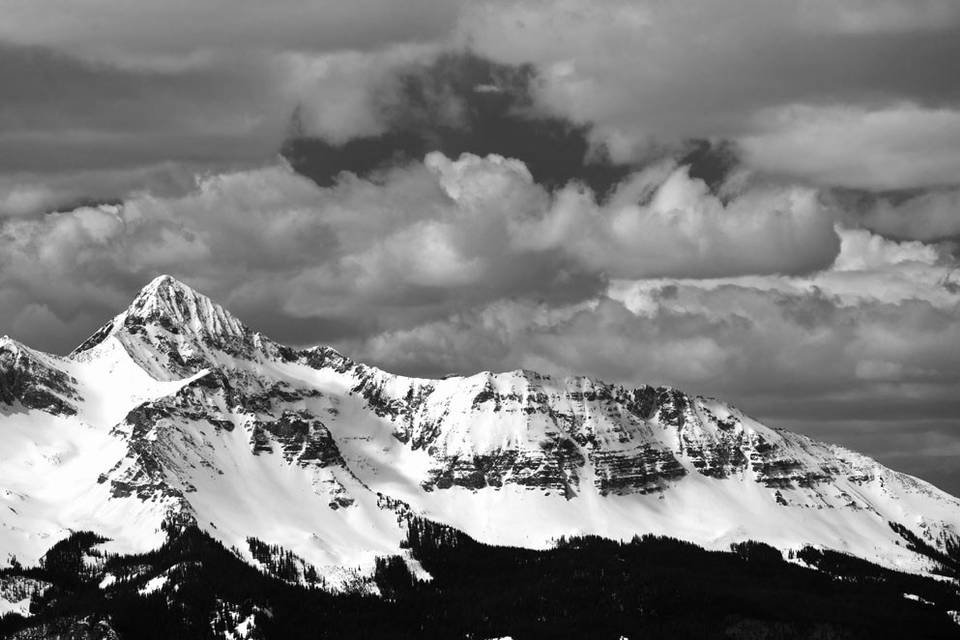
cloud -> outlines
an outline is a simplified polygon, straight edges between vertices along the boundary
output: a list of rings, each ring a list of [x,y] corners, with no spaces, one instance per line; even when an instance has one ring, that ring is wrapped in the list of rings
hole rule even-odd
[[[576,177],[603,194],[630,172],[663,156],[681,158],[690,139],[758,142],[763,149],[750,148],[757,167],[827,184],[924,186],[944,180],[955,165],[949,141],[926,133],[959,108],[949,62],[960,55],[960,21],[955,3],[941,0],[862,2],[728,0],[695,10],[660,2],[480,2],[467,4],[419,0],[400,9],[379,0],[365,0],[348,12],[335,3],[283,2],[270,8],[213,0],[155,5],[109,1],[94,8],[82,2],[45,6],[43,20],[35,3],[17,1],[7,6],[0,30],[0,81],[10,90],[0,110],[0,172],[46,174],[97,169],[127,170],[172,161],[203,165],[212,170],[263,163],[282,143],[297,107],[299,130],[310,138],[290,141],[284,150],[292,165],[326,186],[343,170],[364,174],[438,150],[453,158],[463,152],[522,158],[538,181],[554,189]],[[878,156],[865,166],[831,142],[841,110],[867,114],[869,129],[842,131],[841,139]],[[902,105],[918,105],[901,126],[877,115],[900,110]],[[803,121],[781,122],[792,105],[806,105]],[[918,127],[915,153],[923,162],[910,162],[910,127]],[[825,162],[818,166],[791,155],[794,148]],[[806,132],[821,143],[811,151],[800,135]]]
[[[401,6],[386,0],[356,0],[348,6],[336,1],[284,0],[267,5],[251,0],[172,0],[162,3],[101,0],[95,3],[55,0],[41,6],[27,0],[12,0],[4,5],[5,19],[0,28],[0,39],[22,45],[34,45],[54,48],[78,57],[122,67],[178,70],[204,60],[208,53],[260,50],[277,51],[331,51],[339,49],[373,49],[395,42],[430,40],[441,36],[455,24],[461,3],[456,0],[413,0]]]
[[[417,161],[433,150],[452,157],[465,153],[486,155],[494,153],[523,160],[537,182],[554,189],[576,178],[603,195],[630,172],[631,166],[611,162],[605,149],[590,142],[590,126],[550,114],[535,103],[536,85],[541,81],[536,69],[529,64],[499,64],[468,51],[425,51],[421,49],[404,56],[347,55],[329,58],[317,78],[315,91],[304,93],[298,108],[295,135],[287,140],[282,151],[294,168],[323,186],[331,185],[344,169],[363,176],[404,162]],[[330,102],[329,90],[346,88],[346,102]]]
[[[739,140],[747,162],[766,171],[779,172],[801,177],[826,185],[840,185],[873,189],[896,189],[954,184],[960,175],[960,109],[931,109],[912,104],[902,104],[878,109],[844,106],[825,107],[798,105],[774,109],[759,116],[761,131],[743,137]]]
[[[504,301],[411,328],[386,332],[369,338],[356,347],[362,355],[392,367],[419,374],[526,367],[564,375],[576,371],[627,384],[666,383],[759,406],[769,411],[775,401],[828,396],[838,400],[864,399],[899,393],[905,403],[948,397],[960,376],[960,351],[953,346],[960,333],[956,315],[957,295],[935,290],[947,267],[927,264],[929,287],[918,286],[909,298],[883,299],[864,294],[854,295],[837,274],[823,278],[766,278],[760,281],[635,281],[623,283],[595,299],[573,305],[547,306],[531,300]],[[884,272],[867,267],[847,273],[855,281],[862,276],[873,278],[883,292]]]
[[[857,220],[863,226],[890,237],[928,241],[955,238],[960,236],[960,189],[940,189],[927,192],[904,199],[877,197]]]
[[[337,252],[277,286],[284,292],[286,311],[296,316],[379,315],[400,325],[506,296],[533,296],[550,301],[577,300],[595,293],[608,277],[685,276],[708,273],[712,275],[805,271],[829,265],[839,245],[829,216],[817,207],[811,193],[747,192],[725,208],[701,181],[689,178],[684,169],[648,171],[622,187],[609,203],[599,204],[589,191],[572,184],[554,195],[538,185],[524,163],[499,156],[481,157],[465,154],[456,160],[431,152],[424,164],[393,170],[383,182],[346,179],[331,190],[318,190],[325,198],[314,205],[318,220],[326,220],[338,241]],[[634,205],[632,198],[646,191],[653,198],[647,206]],[[337,212],[342,210],[353,212],[349,220]]]
[[[46,48],[13,46],[0,41],[0,81],[8,90],[0,107],[0,143],[6,152],[0,156],[0,173],[76,172],[108,169],[125,170],[174,160],[195,165],[202,162],[222,167],[242,162],[260,162],[273,155],[294,104],[284,85],[286,70],[280,59],[261,56],[215,57],[203,66],[170,73],[146,70],[126,70],[79,60]]]
[[[291,134],[298,136],[319,137],[337,148],[355,138],[383,135],[389,125],[374,102],[377,89],[399,73],[400,69],[418,64],[426,64],[438,55],[437,47],[429,45],[408,45],[370,52],[350,50],[319,55],[292,53],[286,55],[292,69],[290,83],[298,99]],[[349,164],[342,161],[331,167],[331,179],[341,170],[350,170]]]
[[[145,170],[151,166],[171,162],[211,171],[261,164],[273,157],[284,139],[297,103],[323,104],[329,114],[315,108],[309,115],[310,123],[353,118],[354,128],[344,127],[344,136],[368,126],[361,119],[366,99],[360,88],[380,65],[393,66],[439,47],[459,15],[459,1],[415,0],[401,7],[381,0],[361,0],[347,8],[339,2],[283,1],[266,8],[257,3],[208,0],[163,3],[125,2],[54,2],[44,7],[18,0],[4,4],[4,19],[0,27],[0,83],[6,88],[0,110],[0,176],[44,175],[57,182],[91,176],[91,183],[77,190],[100,192],[106,201],[124,197],[127,183],[108,193],[92,172]],[[61,200],[29,184],[6,196],[6,208],[33,211],[52,200],[60,206]]]
[[[301,60],[303,83],[315,89],[302,92],[290,136],[281,151],[294,168],[323,186],[332,185],[342,170],[366,177],[391,166],[417,161],[433,150],[453,158],[465,153],[482,156],[496,154],[523,160],[537,183],[553,190],[575,180],[604,197],[630,173],[668,157],[690,167],[690,176],[703,179],[715,193],[741,166],[739,150],[728,140],[689,139],[647,150],[642,156],[614,160],[616,141],[597,139],[593,125],[557,115],[538,99],[543,76],[532,64],[498,64],[467,49],[448,51],[434,47],[394,47],[390,52],[372,53],[351,52]],[[328,99],[335,92],[338,100]]]
[[[875,111],[878,105],[919,104],[931,112],[956,110],[960,96],[951,74],[951,61],[960,55],[960,15],[956,3],[892,1],[883,3],[735,0],[690,8],[682,4],[642,1],[594,3],[578,0],[551,3],[549,12],[538,2],[493,2],[473,4],[460,22],[461,39],[481,54],[504,63],[531,62],[540,70],[539,104],[574,121],[594,123],[594,137],[606,141],[620,161],[646,153],[650,146],[690,138],[746,138],[766,132],[763,113],[779,113],[791,105],[842,105],[861,112]],[[940,180],[950,167],[931,161],[911,170],[896,164],[887,178],[880,163],[868,177],[857,173],[860,157],[837,158],[841,173],[816,173],[833,185],[849,176],[854,183],[886,184],[892,182],[923,185]],[[914,147],[918,156],[949,157],[949,142],[929,137],[926,116],[919,113],[922,137]],[[797,167],[799,176],[810,177],[812,170],[802,159],[771,153],[784,171]],[[880,122],[878,128],[897,125]]]
[[[846,0],[838,2],[826,0],[819,2],[806,2],[804,17],[819,28],[831,29],[841,33],[863,34],[896,32],[907,30],[936,30],[946,28],[960,18],[960,8],[950,0],[920,0],[916,1],[898,0]]]
[[[345,174],[333,187],[320,187],[283,164],[200,176],[186,193],[136,193],[118,205],[88,206],[39,217],[9,218],[0,228],[2,286],[15,286],[62,318],[86,310],[116,305],[157,272],[172,272],[244,310],[273,308],[288,319],[314,318],[359,334],[414,325],[503,299],[536,299],[555,307],[595,297],[611,278],[680,277],[805,272],[830,265],[839,245],[831,218],[809,190],[750,186],[724,204],[684,168],[667,163],[634,175],[601,204],[588,189],[573,183],[554,193],[537,184],[525,163],[500,156],[448,158],[434,151],[424,161],[392,169],[373,180]],[[78,282],[100,290],[90,301],[83,287],[69,288]],[[58,335],[61,350],[80,335]]]
[[[55,211],[63,211],[100,204],[117,204],[127,197],[137,193],[148,193],[166,197],[170,197],[188,192],[195,186],[199,167],[188,163],[168,163],[127,169],[99,169],[56,173],[51,175],[24,173],[0,174],[0,218],[36,216]]]
[[[960,293],[943,285],[953,266],[936,248],[917,242],[893,242],[861,229],[841,230],[841,252],[831,269],[804,276],[750,276],[694,280],[652,279],[615,281],[597,297],[570,304],[545,304],[534,299],[501,300],[413,326],[344,341],[342,347],[361,358],[408,374],[423,375],[529,368],[562,376],[577,372],[628,385],[671,384],[692,392],[719,396],[774,425],[789,427],[879,455],[883,460],[924,476],[928,471],[956,491],[954,481],[928,455],[918,439],[958,446],[956,385],[960,382],[960,319]]]
[[[840,247],[830,214],[821,207],[813,190],[793,187],[763,186],[749,188],[724,204],[701,180],[690,178],[686,167],[676,168],[660,183],[656,171],[641,172],[622,185],[605,207],[591,207],[589,194],[571,187],[558,192],[552,215],[517,228],[517,242],[538,246],[553,244],[567,246],[587,264],[616,278],[683,277],[709,277],[755,273],[797,273],[829,267]],[[638,205],[637,197],[650,200]]]

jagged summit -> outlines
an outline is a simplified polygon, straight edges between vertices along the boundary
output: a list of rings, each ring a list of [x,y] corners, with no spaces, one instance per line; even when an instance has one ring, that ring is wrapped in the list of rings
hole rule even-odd
[[[71,356],[87,351],[100,344],[109,336],[117,335],[126,343],[133,337],[151,343],[163,342],[183,346],[188,343],[226,348],[243,343],[249,348],[251,342],[260,342],[262,338],[247,327],[231,313],[208,297],[170,275],[162,275],[155,278],[140,290],[128,308],[98,330],[72,352]]]
[[[231,313],[205,295],[201,294],[182,282],[168,275],[161,275],[153,280],[142,289],[125,313],[127,321],[134,318],[145,322],[157,321],[168,330],[172,328],[181,332],[185,331],[200,335],[228,336],[238,338],[245,336],[251,332]]]

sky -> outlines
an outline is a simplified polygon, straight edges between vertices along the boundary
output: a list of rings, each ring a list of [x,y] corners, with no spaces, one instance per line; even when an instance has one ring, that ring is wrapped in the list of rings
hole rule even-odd
[[[0,331],[42,350],[65,354],[126,305],[156,274],[169,273],[220,301],[252,327],[291,345],[331,344],[358,359],[401,374],[427,375],[527,368],[560,375],[581,374],[628,385],[665,384],[724,399],[766,422],[854,448],[960,495],[960,4],[953,0],[716,0],[702,2],[543,0],[386,0],[253,2],[249,0],[0,0]]]

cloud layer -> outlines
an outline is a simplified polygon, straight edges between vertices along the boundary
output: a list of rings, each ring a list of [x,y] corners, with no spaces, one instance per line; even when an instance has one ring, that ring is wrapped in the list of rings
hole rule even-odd
[[[76,305],[88,304],[80,286],[102,286],[97,301],[120,300],[137,283],[158,272],[172,271],[248,306],[278,304],[291,316],[345,322],[360,316],[371,327],[396,327],[441,316],[454,309],[519,296],[552,301],[581,301],[601,291],[610,278],[694,277],[807,272],[831,265],[840,244],[831,217],[808,188],[750,187],[724,204],[685,168],[667,164],[632,175],[602,204],[588,188],[572,183],[553,193],[538,185],[522,162],[493,155],[484,158],[466,154],[455,160],[433,151],[422,162],[390,170],[375,181],[347,176],[332,187],[320,187],[283,165],[204,176],[183,196],[134,195],[118,205],[90,206],[34,218],[12,218],[3,226],[2,280],[28,290],[29,297],[62,317],[74,314]],[[58,347],[79,336],[60,333]],[[66,293],[70,280],[76,282],[80,296]],[[4,318],[13,326],[24,325],[19,316]],[[17,306],[6,306],[7,314],[17,313]]]
[[[774,147],[754,165],[762,170],[770,157],[779,161],[776,168],[851,186],[921,186],[942,178],[957,163],[957,145],[925,135],[935,123],[952,123],[960,108],[960,90],[950,62],[960,54],[960,10],[950,1],[884,3],[736,0],[692,7],[676,3],[621,1],[600,4],[579,0],[557,2],[546,13],[540,4],[521,0],[473,4],[460,23],[462,37],[483,54],[504,62],[533,61],[543,73],[542,102],[562,114],[597,124],[597,133],[624,157],[630,157],[656,143],[688,137],[725,137],[752,141],[756,135],[772,136]],[[789,154],[812,149],[832,161],[822,171]],[[911,130],[915,125],[922,137],[909,147],[900,135],[887,147],[882,136]],[[859,167],[866,151],[886,154],[871,165],[872,173]],[[926,166],[912,169],[904,165],[922,157]],[[885,175],[883,162],[892,162],[890,177]],[[836,140],[829,133],[840,129]],[[816,138],[806,143],[808,132]]]
[[[7,3],[0,31],[0,81],[8,90],[0,112],[0,172],[30,174],[42,180],[54,173],[145,167],[170,162],[189,162],[212,169],[263,164],[279,146],[297,110],[303,130],[338,148],[356,139],[404,131],[407,136],[380,142],[410,160],[436,149],[450,155],[495,153],[523,159],[537,177],[543,171],[529,150],[543,149],[541,162],[572,154],[554,181],[559,186],[575,171],[588,183],[593,179],[581,155],[603,146],[615,162],[642,163],[694,138],[739,140],[753,169],[781,173],[822,184],[883,189],[954,185],[959,164],[956,139],[960,93],[951,62],[960,56],[960,12],[951,0],[819,1],[727,0],[693,8],[674,3],[498,0],[469,3],[421,0],[400,7],[382,0],[366,0],[346,11],[337,3],[280,2],[269,8],[211,0],[154,4],[116,2],[43,4],[18,1]],[[547,128],[527,144],[515,140],[526,128],[502,126],[516,120]],[[349,164],[342,154],[325,171],[332,175]],[[601,178],[612,185],[621,173]]]

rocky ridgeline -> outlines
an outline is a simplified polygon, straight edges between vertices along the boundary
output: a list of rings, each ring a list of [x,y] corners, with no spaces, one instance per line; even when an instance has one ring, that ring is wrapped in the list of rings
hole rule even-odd
[[[383,553],[398,542],[401,514],[429,513],[502,544],[517,544],[517,530],[496,519],[527,502],[553,520],[522,535],[533,541],[567,527],[617,537],[626,527],[671,526],[700,535],[702,530],[681,521],[710,511],[710,504],[697,504],[695,513],[661,513],[674,494],[680,507],[718,498],[709,528],[736,537],[745,528],[762,533],[768,521],[792,531],[812,520],[810,539],[819,544],[856,545],[860,555],[920,564],[909,553],[939,562],[959,556],[955,499],[922,482],[886,469],[869,458],[786,431],[768,428],[722,402],[661,386],[624,387],[581,377],[558,378],[525,370],[430,379],[398,376],[355,361],[327,346],[293,350],[247,328],[222,307],[171,278],[159,278],[144,289],[131,305],[66,359],[40,354],[8,339],[0,341],[0,418],[29,411],[73,417],[99,439],[90,447],[89,500],[142,518],[138,535],[194,525],[231,540],[253,526],[259,506],[296,535],[283,542],[330,571],[340,571],[366,554]],[[121,404],[112,406],[112,372],[134,370],[139,379],[122,390]],[[52,446],[38,459],[54,468],[70,458]],[[798,514],[807,509],[837,509],[837,528],[826,512],[810,520]],[[471,493],[493,517],[472,519]],[[110,442],[109,458],[95,459],[101,442]],[[744,524],[736,512],[740,506],[758,519]],[[53,433],[67,422],[37,422]],[[44,506],[26,496],[23,502],[38,513]],[[616,496],[651,496],[620,502]],[[13,514],[18,526],[32,520]]]
[[[296,362],[318,370],[330,370],[351,380],[351,394],[362,399],[370,411],[393,424],[393,438],[414,450],[426,451],[434,462],[421,486],[429,492],[457,486],[472,489],[512,485],[559,493],[570,499],[582,493],[584,478],[590,478],[601,495],[661,492],[691,472],[718,479],[749,474],[783,500],[781,490],[801,487],[813,490],[842,474],[856,481],[858,470],[822,461],[833,457],[826,447],[792,434],[746,425],[742,415],[711,399],[689,396],[673,388],[644,386],[632,389],[581,378],[558,380],[529,370],[438,380],[402,378],[353,361],[327,346],[295,351],[250,330],[226,310],[172,278],[162,276],[146,287],[127,310],[86,340],[74,353],[90,351],[110,335],[118,337],[136,362],[158,379],[179,379],[205,373],[173,395],[136,407],[116,429],[130,433],[128,460],[100,477],[111,484],[113,494],[180,500],[192,487],[169,482],[172,455],[180,448],[167,441],[182,434],[160,428],[165,422],[200,421],[230,431],[241,424],[254,455],[279,453],[289,462],[316,468],[346,465],[324,420],[303,407],[303,399],[321,395],[318,390],[260,376],[237,362]],[[75,414],[76,381],[8,338],[0,346],[0,400],[63,415]],[[479,450],[464,450],[457,438],[469,433],[474,426],[503,420],[518,424],[517,437]],[[349,499],[341,496],[330,505],[349,506]]]
[[[264,380],[229,365],[237,360],[299,362],[316,369],[329,369],[353,379],[351,392],[363,399],[374,414],[394,424],[394,438],[415,450],[426,450],[436,462],[421,486],[430,491],[457,486],[475,489],[509,484],[557,492],[571,499],[579,494],[587,465],[593,469],[592,480],[601,494],[659,493],[692,471],[717,479],[749,473],[770,489],[814,487],[842,471],[812,466],[792,454],[801,442],[745,429],[741,417],[728,411],[716,416],[708,401],[665,387],[642,386],[635,390],[576,377],[561,382],[529,370],[442,381],[401,378],[353,361],[327,346],[298,351],[278,344],[246,327],[226,310],[173,279],[163,277],[147,286],[126,311],[90,338],[78,351],[89,350],[109,335],[117,335],[140,365],[160,378],[175,379],[210,371],[190,388],[216,388],[225,405],[257,417],[247,421],[253,453],[280,451],[287,458],[327,465],[343,463],[322,418],[289,406],[316,391]],[[505,419],[521,422],[523,431],[540,436],[534,441],[520,439],[483,451],[449,451],[451,424],[461,433],[465,423]],[[176,407],[140,409],[153,421],[157,411],[176,410],[178,415],[227,428],[234,422],[219,416],[219,405],[180,402]],[[142,491],[159,489],[148,483]],[[151,457],[140,453],[147,466]]]
[[[577,496],[586,465],[594,469],[594,483],[601,494],[652,493],[662,491],[692,471],[717,479],[750,473],[768,488],[813,488],[844,472],[835,465],[824,467],[810,461],[820,450],[800,458],[795,455],[814,446],[807,439],[771,430],[746,427],[742,416],[709,399],[689,396],[673,388],[644,386],[634,389],[577,378],[559,381],[535,372],[523,371],[460,378],[453,394],[449,384],[419,379],[399,379],[374,368],[349,363],[342,359],[325,358],[311,363],[318,368],[331,365],[350,373],[357,379],[352,391],[364,399],[371,411],[395,424],[394,437],[413,448],[427,451],[437,462],[423,488],[430,490],[459,486],[475,489],[512,484],[561,492],[569,498]],[[491,451],[452,454],[447,449],[449,430],[470,431],[463,424],[487,424],[497,420],[520,421],[522,433],[543,434],[539,441],[506,444]],[[464,406],[461,395],[470,396],[469,407]]]
[[[74,402],[82,400],[76,390],[77,381],[69,375],[46,363],[40,356],[4,335],[0,340],[0,402],[8,406],[19,405],[27,409],[36,409],[52,414],[68,416],[77,414]]]
[[[158,379],[175,379],[187,377],[196,373],[218,359],[218,354],[254,361],[266,358],[292,358],[295,351],[276,343],[247,327],[221,306],[172,278],[165,276],[156,279],[141,291],[127,310],[102,327],[76,349],[74,355],[89,351],[111,336],[118,337],[138,364]]]

